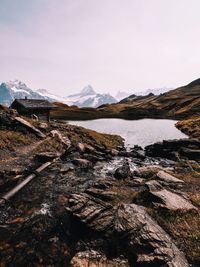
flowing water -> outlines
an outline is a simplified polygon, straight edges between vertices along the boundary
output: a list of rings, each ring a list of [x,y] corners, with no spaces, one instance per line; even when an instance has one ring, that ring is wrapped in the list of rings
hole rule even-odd
[[[124,138],[126,147],[128,148],[137,145],[144,147],[151,144],[164,140],[185,138],[188,137],[175,127],[176,120],[158,119],[146,119],[134,120],[112,119],[96,119],[98,120],[76,121],[71,121],[68,123],[75,125],[81,126],[87,128],[103,133],[120,135]]]

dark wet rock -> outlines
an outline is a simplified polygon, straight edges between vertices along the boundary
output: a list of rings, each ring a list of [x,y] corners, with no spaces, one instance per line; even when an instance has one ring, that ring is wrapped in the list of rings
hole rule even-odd
[[[96,267],[94,266],[103,267],[128,267],[130,266],[127,260],[128,259],[120,258],[108,259],[105,255],[97,251],[93,250],[90,250],[86,251],[78,252],[72,259],[70,263],[70,266],[73,267]]]
[[[128,258],[136,258],[137,264],[141,264],[141,266],[160,266],[187,267],[189,266],[184,256],[179,250],[168,235],[147,213],[144,207],[133,204],[122,204],[121,206],[113,208],[111,205],[96,198],[92,197],[85,193],[73,194],[69,200],[69,211],[88,227],[95,231],[102,232],[106,235],[115,237],[115,242],[120,242],[128,255]]]
[[[176,164],[176,162],[172,160],[166,159],[161,159],[163,158],[159,159],[159,165],[165,168],[168,167],[174,167]]]
[[[103,180],[97,180],[99,181],[95,183],[94,182],[93,187],[100,189],[104,189],[104,190],[109,188],[113,186],[113,181],[110,181],[106,179],[101,179]]]
[[[78,151],[74,151],[70,153],[70,158],[72,159],[81,157],[80,153]]]
[[[52,152],[40,152],[42,153],[37,153],[35,156],[38,161],[43,162],[52,161],[52,160],[61,156],[61,153],[57,152],[58,153]]]
[[[140,167],[142,167],[144,164],[144,160],[139,159],[137,158],[133,158],[132,161],[134,164]]]
[[[101,157],[104,157],[105,155],[104,151],[102,149],[98,150],[92,146],[85,143],[78,143],[77,146],[78,151],[82,154],[89,155],[87,154],[92,155],[99,157],[97,156]]]
[[[138,145],[135,145],[129,150],[134,151],[139,151],[144,149],[142,147]]]
[[[129,164],[130,163],[126,160],[125,160],[122,165],[121,167],[117,168],[114,174],[114,177],[117,179],[124,179],[130,177],[132,175],[131,170]]]
[[[10,229],[9,229],[7,225],[0,225],[0,242],[4,241],[4,242],[10,239],[12,235],[12,233]]]
[[[183,147],[182,147],[179,152],[181,153],[179,154],[191,160],[200,160],[200,149],[194,149]]]
[[[145,151],[143,150],[139,150],[134,152],[135,153],[135,157],[140,159],[143,160],[146,158]]]
[[[96,197],[105,201],[109,201],[114,200],[117,196],[118,195],[117,192],[115,192],[110,190],[104,191],[106,190],[92,188],[90,189],[86,189],[88,190],[84,191],[92,196]]]
[[[187,200],[181,196],[166,189],[161,186],[157,181],[153,180],[151,181],[150,181],[145,184],[148,189],[148,192],[153,196],[156,203],[156,206],[159,207],[165,208],[169,210],[177,211],[178,210],[187,211],[191,210],[195,210],[198,209]]]
[[[196,151],[200,150],[200,141],[197,139],[188,139],[184,138],[186,139],[165,140],[162,142],[156,143],[145,147],[146,155],[152,157],[159,157],[177,160],[178,156],[178,155],[182,155],[181,152],[183,148],[190,149],[189,157],[192,153],[191,150],[196,150]],[[183,155],[186,156],[186,155],[187,154]]]
[[[134,153],[133,153],[130,151],[123,150],[118,152],[120,153],[118,155],[121,157],[134,157]]]
[[[3,110],[5,109],[0,109],[0,123],[1,129],[13,129],[15,127],[14,113],[9,111],[12,111],[8,109]],[[15,115],[18,115],[17,112]]]
[[[90,154],[83,154],[83,157],[88,160],[94,163],[98,162],[99,161],[103,161],[106,159],[104,157]]]
[[[144,148],[143,150],[142,147],[136,145],[132,148],[131,149],[131,156],[134,158],[136,158],[144,160],[146,157]]]

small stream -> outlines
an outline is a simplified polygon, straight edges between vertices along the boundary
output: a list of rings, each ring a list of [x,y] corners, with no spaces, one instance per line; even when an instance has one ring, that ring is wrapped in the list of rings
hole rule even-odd
[[[187,136],[177,129],[175,126],[176,120],[156,119],[146,119],[134,120],[112,119],[96,119],[98,120],[76,121],[71,121],[68,123],[75,125],[80,126],[94,130],[103,133],[111,134],[115,134],[119,135],[123,137],[125,142],[125,146],[129,151],[134,145],[138,145],[143,148],[148,145],[165,140],[186,138]],[[118,157],[108,162],[100,162],[96,164],[95,169],[95,173],[96,177],[105,177],[110,174],[114,172],[117,168],[123,164],[125,157]],[[148,158],[142,162],[142,166],[153,165],[166,165],[167,160],[161,160],[153,158]],[[129,165],[131,170],[133,171],[139,167],[141,162],[137,163],[134,158],[128,158]],[[171,164],[169,161],[168,167],[173,166],[173,161]]]

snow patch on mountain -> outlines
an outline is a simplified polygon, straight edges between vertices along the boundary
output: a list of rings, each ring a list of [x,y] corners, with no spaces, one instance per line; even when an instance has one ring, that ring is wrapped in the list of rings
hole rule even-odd
[[[75,105],[81,107],[97,107],[103,104],[108,104],[118,102],[115,98],[108,94],[100,94],[95,92],[91,85],[84,87],[81,92],[76,94],[70,95],[68,97],[64,97],[52,94],[45,89],[32,90],[24,83],[18,80],[8,82],[0,84],[0,104],[7,105],[5,106],[10,106],[14,99],[22,99],[26,97],[30,99],[45,99],[51,102],[61,102],[68,105]]]
[[[52,99],[52,101],[57,102],[61,102],[66,104],[67,101],[65,97],[60,97],[62,96],[55,95],[49,92],[45,89],[38,89],[36,92],[41,95],[41,96],[46,97],[50,99]]]
[[[18,80],[13,80],[15,81],[11,81],[4,83],[3,82],[0,86],[0,104],[3,104],[7,106],[11,106],[10,105],[14,100],[15,99],[23,99],[23,98],[27,97],[30,99],[46,99],[50,101],[54,101],[55,100],[48,97],[45,97],[42,95],[31,89],[24,83]]]
[[[80,93],[71,95],[69,95],[66,99],[68,105],[75,105],[81,107],[97,107],[103,104],[107,104],[116,103],[117,101],[114,97],[109,94],[100,94],[95,92],[95,91],[90,84],[82,89]]]

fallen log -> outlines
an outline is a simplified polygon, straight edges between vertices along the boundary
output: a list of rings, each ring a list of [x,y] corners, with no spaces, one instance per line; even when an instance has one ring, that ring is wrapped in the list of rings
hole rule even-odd
[[[8,192],[4,195],[1,197],[0,201],[0,205],[4,203],[4,202],[9,200],[24,187],[32,180],[41,172],[54,162],[60,158],[58,157],[53,160],[54,161],[49,161],[43,164],[32,173],[25,178],[25,180],[24,180]]]

